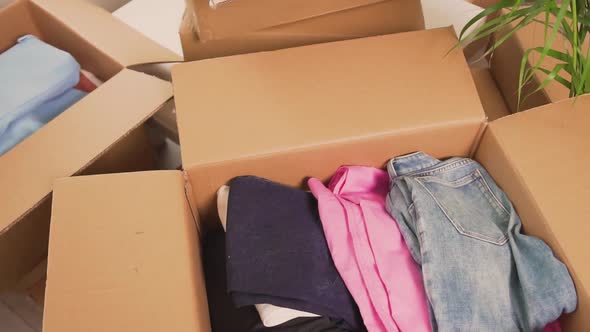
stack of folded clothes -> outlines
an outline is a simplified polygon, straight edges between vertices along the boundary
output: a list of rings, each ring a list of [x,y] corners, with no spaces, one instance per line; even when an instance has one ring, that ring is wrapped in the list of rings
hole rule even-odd
[[[45,43],[32,35],[25,35],[17,40],[17,44],[0,54],[0,157],[4,154],[31,135],[96,88],[101,82],[92,74],[81,69],[77,61],[68,53]]]
[[[337,169],[327,186],[316,178],[308,179],[309,192],[286,186],[253,176],[239,176],[218,190],[218,212],[226,234],[226,256],[227,290],[236,307],[255,306],[266,331],[533,331],[556,332],[561,330],[557,318],[576,309],[577,295],[573,282],[565,266],[542,240],[523,234],[520,219],[508,198],[480,164],[468,158],[436,159],[424,153],[418,152],[391,159],[387,171],[365,166],[343,166]]]

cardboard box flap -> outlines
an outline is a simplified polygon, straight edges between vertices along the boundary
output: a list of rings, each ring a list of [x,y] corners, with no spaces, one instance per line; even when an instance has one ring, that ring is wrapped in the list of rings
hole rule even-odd
[[[13,46],[16,40],[23,35],[29,34],[40,35],[39,29],[36,25],[33,17],[26,4],[21,2],[14,2],[4,8],[0,8],[0,30],[5,37],[0,39],[0,52],[3,52]]]
[[[163,47],[119,20],[103,9],[86,1],[74,0],[30,0],[52,16],[56,17],[90,43],[125,67],[140,64],[159,62],[169,62],[182,61],[182,57]]]
[[[199,61],[174,66],[172,75],[177,109],[183,161],[184,167],[249,157],[336,141],[385,134],[392,130],[472,121],[483,122],[484,116],[471,75],[461,52],[453,52],[445,56],[457,41],[451,28],[381,36],[281,50]],[[213,137],[216,144],[207,144]],[[391,110],[392,104],[399,109]]]
[[[588,150],[590,139],[590,132],[587,125],[590,121],[590,96],[585,95],[574,99],[569,99],[508,116],[493,122],[489,126],[478,152],[478,157],[510,197],[523,221],[524,232],[539,237],[549,244],[559,258],[565,262],[574,278],[580,302],[575,319],[581,320],[586,319],[585,324],[570,330],[575,331],[587,329],[590,323],[588,292],[590,285],[590,266],[588,262],[590,223],[590,207],[588,203],[590,196],[590,157]]]
[[[472,75],[484,109],[489,121],[492,121],[510,114],[510,112],[502,95],[488,68],[472,68]]]
[[[115,331],[176,331],[181,332],[210,331],[208,308],[201,262],[200,247],[194,219],[185,195],[185,180],[181,171],[156,171],[64,178],[56,181],[53,200],[43,332]]]
[[[389,0],[330,0],[308,1],[304,4],[299,0],[237,0],[223,1],[214,8],[209,5],[209,0],[189,0],[195,3],[196,24],[200,39],[203,41],[233,37],[268,28],[346,10]]]
[[[58,121],[53,120],[0,158],[0,187],[11,189],[0,191],[0,199],[3,203],[3,207],[0,211],[0,236],[29,211],[36,206],[51,193],[54,179],[74,175],[83,169],[128,133],[156,112],[160,106],[173,96],[169,83],[144,74],[125,69],[57,117]]]
[[[485,117],[468,67],[461,51],[449,52],[458,40],[451,28],[388,35],[192,62],[174,66],[172,72],[183,165],[195,190],[194,201],[205,222],[215,217],[214,200],[216,189],[236,176],[248,174],[260,176],[292,186],[300,186],[304,175],[326,179],[342,164],[359,164],[382,167],[389,157],[413,151],[407,149],[423,149],[438,157],[469,154],[485,121]],[[426,141],[423,134],[426,130],[438,139]],[[399,140],[412,141],[398,147]]]

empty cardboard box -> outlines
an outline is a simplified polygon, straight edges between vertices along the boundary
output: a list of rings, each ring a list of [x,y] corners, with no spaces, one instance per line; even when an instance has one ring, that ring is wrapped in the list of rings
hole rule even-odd
[[[0,198],[3,202],[0,217],[0,290],[8,287],[46,258],[50,215],[52,184],[54,179],[74,175],[146,169],[146,163],[154,164],[150,161],[146,135],[140,125],[173,96],[169,82],[125,68],[136,64],[160,61],[177,61],[178,56],[156,44],[111,16],[108,12],[84,1],[66,0],[19,0],[0,10],[0,51],[8,49],[23,35],[32,34],[44,41],[73,55],[83,68],[92,72],[105,83],[0,158]]]
[[[505,117],[488,125],[469,69],[461,52],[447,53],[457,40],[451,29],[436,29],[208,60],[178,65],[173,70],[184,172],[153,172],[68,178],[57,182],[52,218],[44,331],[125,331],[139,327],[143,330],[209,331],[209,319],[203,301],[206,296],[199,259],[194,250],[203,229],[217,222],[214,199],[216,189],[238,175],[255,175],[300,188],[309,176],[327,180],[340,165],[364,165],[382,167],[392,157],[420,150],[437,157],[471,156],[484,165],[513,202],[522,219],[525,232],[542,238],[568,266],[578,288],[579,310],[563,320],[564,331],[582,331],[590,328],[589,299],[586,290],[590,277],[586,256],[589,209],[584,206],[590,194],[590,177],[585,156],[589,134],[584,125],[590,120],[590,95]],[[550,182],[556,173],[569,175]],[[224,315],[209,307],[211,314]]]
[[[198,60],[208,58],[272,50],[298,46],[384,34],[420,30],[424,29],[424,20],[420,1],[414,0],[385,0],[373,4],[337,12],[266,29],[242,34],[237,36],[220,39],[205,41],[196,33],[192,11],[188,8],[183,18],[179,32],[185,61]]]

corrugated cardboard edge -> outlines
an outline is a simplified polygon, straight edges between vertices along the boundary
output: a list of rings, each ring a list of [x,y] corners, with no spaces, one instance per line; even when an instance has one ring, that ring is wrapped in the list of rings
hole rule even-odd
[[[156,43],[116,18],[104,9],[85,1],[67,0],[29,0],[49,15],[56,17],[61,22],[71,28],[84,39],[110,57],[126,67],[139,64],[182,61],[182,57]]]
[[[190,212],[192,215],[196,228],[198,234],[201,239],[203,238],[203,233],[201,224],[198,211],[193,201],[193,192],[188,175],[187,171],[182,171],[183,176],[185,185],[184,190],[185,188],[185,195]]]

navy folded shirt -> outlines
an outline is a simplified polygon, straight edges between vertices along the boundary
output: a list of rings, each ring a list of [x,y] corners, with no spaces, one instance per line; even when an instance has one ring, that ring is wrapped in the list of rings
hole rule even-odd
[[[237,307],[265,303],[305,311],[328,317],[333,320],[343,320],[349,330],[364,330],[358,309],[334,265],[323,233],[316,200],[311,193],[295,189],[253,176],[244,176],[231,180],[228,204],[226,243],[227,254],[226,261],[228,291]]]

